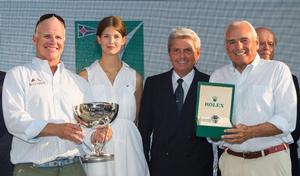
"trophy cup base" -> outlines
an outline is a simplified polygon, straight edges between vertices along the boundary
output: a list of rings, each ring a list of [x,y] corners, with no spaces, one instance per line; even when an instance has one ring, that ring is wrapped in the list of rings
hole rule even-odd
[[[114,160],[114,156],[113,154],[109,154],[103,153],[99,155],[86,155],[81,158],[83,163],[89,163],[102,162]]]

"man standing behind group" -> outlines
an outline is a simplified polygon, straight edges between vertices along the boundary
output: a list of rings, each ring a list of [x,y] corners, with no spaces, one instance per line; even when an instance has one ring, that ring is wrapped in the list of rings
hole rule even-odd
[[[200,57],[200,39],[195,32],[190,29],[184,28],[173,29],[169,37],[168,44],[168,51],[173,67],[170,71],[154,76],[148,78],[145,83],[139,119],[139,129],[142,135],[144,150],[146,158],[149,163],[150,173],[151,176],[160,176],[165,175],[180,176],[184,175],[191,176],[197,176],[201,175],[206,176],[212,175],[213,171],[213,156],[212,147],[205,138],[197,138],[195,135],[195,120],[197,85],[198,81],[209,81],[209,76],[198,71],[194,66]]]
[[[235,85],[235,90],[233,120],[234,127],[230,129],[225,130],[225,135],[222,136],[223,141],[221,144],[225,149],[220,158],[219,165],[222,176],[264,176],[268,175],[277,176],[291,176],[291,165],[288,144],[293,142],[292,137],[290,133],[294,130],[296,122],[296,105],[297,101],[296,92],[294,87],[290,70],[284,63],[277,61],[266,61],[260,58],[257,52],[259,44],[256,32],[252,25],[246,21],[236,21],[229,24],[225,33],[225,49],[232,63],[217,70],[211,75],[210,82],[229,83]]]
[[[256,30],[259,40],[259,48],[258,53],[262,59],[271,60],[273,60],[277,43],[277,41],[276,37],[274,33],[271,29],[264,27],[257,27]],[[291,134],[293,138],[294,142],[290,145],[290,153],[292,168],[292,175],[294,176],[298,176],[300,175],[299,168],[299,164],[298,153],[297,149],[298,149],[297,141],[299,140],[300,134],[300,119],[299,114],[300,110],[300,105],[298,102],[297,104],[297,119],[296,128]],[[299,99],[299,85],[297,77],[294,75],[292,75],[294,84],[296,89],[297,97],[297,102]]]
[[[4,118],[8,131],[13,135],[13,139],[11,153],[11,161],[15,165],[14,172],[14,176],[39,176],[44,175],[69,176],[81,176],[85,175],[84,171],[79,160],[81,153],[81,149],[79,145],[83,140],[84,133],[74,118],[72,107],[85,101],[91,100],[91,96],[87,96],[89,92],[89,87],[86,81],[65,68],[61,60],[61,56],[64,48],[65,36],[65,22],[61,17],[55,14],[45,14],[38,20],[32,40],[36,48],[36,55],[30,64],[15,67],[8,71],[6,75],[3,87],[3,108]],[[92,135],[98,137],[100,135]]]

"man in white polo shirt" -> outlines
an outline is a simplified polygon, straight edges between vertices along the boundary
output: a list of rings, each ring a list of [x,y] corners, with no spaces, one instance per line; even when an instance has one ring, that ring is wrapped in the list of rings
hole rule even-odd
[[[11,161],[15,165],[14,172],[14,176],[38,176],[42,175],[77,176],[85,175],[79,157],[82,153],[80,144],[83,142],[84,134],[82,130],[74,118],[72,107],[78,104],[91,101],[89,86],[86,81],[65,68],[61,60],[61,56],[64,48],[65,36],[65,22],[61,17],[55,14],[44,14],[37,22],[32,41],[36,48],[36,57],[27,65],[15,67],[8,71],[6,75],[3,87],[3,106],[4,118],[8,131],[13,135],[13,139],[11,153]],[[98,137],[100,135],[92,135]]]
[[[221,147],[223,147],[224,151],[220,158],[219,167],[223,176],[264,176],[268,175],[277,176],[291,176],[291,164],[289,152],[289,143],[294,142],[290,133],[294,130],[296,122],[296,111],[297,97],[290,70],[284,63],[277,61],[268,61],[261,59],[257,52],[259,44],[256,32],[252,25],[246,21],[234,21],[228,25],[225,34],[225,49],[232,63],[217,70],[211,75],[210,82],[230,83],[235,85],[233,120],[234,127],[226,130],[222,138]]]

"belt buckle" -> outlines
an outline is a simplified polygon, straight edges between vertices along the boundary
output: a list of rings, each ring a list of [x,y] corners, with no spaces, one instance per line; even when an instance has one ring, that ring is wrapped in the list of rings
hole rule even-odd
[[[246,153],[243,152],[242,155],[243,158],[246,159],[247,159],[247,157]]]
[[[66,160],[67,162],[67,158],[65,158],[61,159],[55,160],[53,164],[55,165],[53,166],[57,166],[61,167],[65,165],[66,163],[67,165]]]
[[[242,156],[244,159],[252,159],[261,157],[265,156],[265,155],[264,151],[259,151],[255,152],[251,152],[245,153],[243,151]]]
[[[67,165],[75,163],[75,157],[73,158],[64,158],[56,160],[57,161],[53,164],[57,164],[57,166],[61,167]]]
[[[69,158],[63,158],[61,159],[57,159],[56,162],[57,166],[59,166],[60,167],[65,165],[68,164]]]

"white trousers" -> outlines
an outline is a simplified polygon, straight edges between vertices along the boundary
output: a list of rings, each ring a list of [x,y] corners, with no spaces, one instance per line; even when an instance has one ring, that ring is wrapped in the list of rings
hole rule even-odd
[[[246,159],[228,154],[227,152],[223,152],[223,153],[220,158],[219,163],[219,167],[221,171],[221,175],[224,176],[291,176],[291,162],[290,158],[289,149],[288,150],[284,150],[279,152],[273,153],[266,156],[253,159]]]

